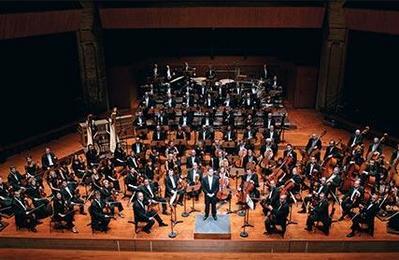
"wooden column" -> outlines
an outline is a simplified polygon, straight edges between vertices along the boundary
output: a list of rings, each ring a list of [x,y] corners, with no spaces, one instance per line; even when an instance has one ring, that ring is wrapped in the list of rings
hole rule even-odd
[[[79,48],[80,69],[84,100],[88,111],[97,112],[102,112],[109,109],[108,95],[103,48],[102,37],[102,30],[98,11],[93,1],[80,1],[82,8],[80,29],[77,33],[77,37]]]
[[[340,97],[344,77],[347,41],[347,30],[344,11],[344,0],[333,0],[328,2],[326,10],[326,15],[324,27],[324,37],[321,55],[317,96],[316,105],[316,109],[321,110],[325,110],[330,109],[335,106]]]

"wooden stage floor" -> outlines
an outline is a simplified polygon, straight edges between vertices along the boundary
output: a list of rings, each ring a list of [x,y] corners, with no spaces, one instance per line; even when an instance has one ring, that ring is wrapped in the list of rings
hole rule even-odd
[[[346,252],[399,251],[399,236],[386,233],[386,224],[376,218],[375,233],[374,238],[364,234],[350,238],[345,237],[350,230],[351,221],[333,222],[329,237],[319,231],[311,232],[304,230],[306,218],[306,214],[298,214],[300,204],[293,206],[292,220],[299,224],[287,226],[286,236],[282,239],[280,235],[264,235],[263,215],[259,206],[250,213],[250,222],[254,227],[247,228],[249,235],[246,239],[239,236],[243,218],[235,214],[231,217],[232,236],[231,240],[194,240],[193,232],[195,216],[192,214],[187,218],[180,217],[184,207],[178,206],[178,219],[185,221],[176,226],[177,237],[173,239],[168,238],[170,227],[159,228],[157,224],[153,227],[151,234],[133,232],[133,225],[128,223],[133,214],[131,206],[127,206],[127,200],[123,200],[125,218],[110,221],[110,230],[106,233],[98,233],[92,234],[91,229],[87,225],[90,221],[90,217],[77,214],[75,218],[78,235],[70,232],[49,231],[49,219],[45,219],[42,224],[38,226],[38,232],[16,231],[14,219],[4,219],[9,224],[0,234],[0,247],[45,248],[101,250],[109,250],[158,251],[227,251],[238,252],[242,251],[255,252]],[[290,120],[296,124],[299,128],[285,132],[285,141],[297,145],[305,145],[310,134],[314,132],[319,134],[324,127],[329,131],[323,139],[324,145],[331,138],[337,139],[341,137],[345,143],[348,139],[350,134],[346,131],[332,128],[322,124],[322,115],[312,110],[290,110],[289,114]],[[77,134],[71,134],[21,154],[9,158],[4,164],[0,165],[0,174],[4,179],[8,174],[8,167],[13,164],[22,171],[24,162],[23,157],[26,153],[32,153],[34,160],[39,160],[45,146],[49,146],[60,157],[66,156],[82,148]],[[199,201],[194,207],[201,211],[204,209],[202,195]],[[225,214],[228,205],[223,205],[218,209],[218,214]],[[342,212],[336,204],[337,210],[333,219],[337,219]],[[169,216],[161,215],[165,222],[169,224]],[[237,209],[234,196],[233,198],[232,209]],[[192,202],[188,201],[187,208],[191,207]],[[391,154],[387,147],[386,152]],[[94,239],[97,243],[92,243]]]

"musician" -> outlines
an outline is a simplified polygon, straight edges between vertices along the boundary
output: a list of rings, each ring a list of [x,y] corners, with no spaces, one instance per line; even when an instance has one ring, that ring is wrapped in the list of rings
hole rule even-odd
[[[197,155],[195,150],[191,150],[191,154],[188,158],[187,156],[186,162],[186,166],[188,170],[189,169],[193,168],[194,164],[200,165],[201,164],[201,160],[200,159]]]
[[[136,223],[141,222],[146,222],[147,224],[143,229],[144,232],[148,234],[152,232],[150,230],[155,223],[155,219],[157,221],[160,227],[168,226],[169,225],[165,224],[156,211],[152,209],[149,210],[148,207],[150,200],[144,200],[144,196],[143,192],[138,192],[137,195],[137,200],[134,202],[133,207],[134,215],[134,219]]]
[[[316,134],[312,134],[311,138],[309,139],[307,144],[305,148],[305,150],[308,154],[309,155],[315,150],[320,150],[322,149],[322,145],[320,137],[319,139]],[[314,154],[314,155],[318,162],[320,159],[320,152],[318,152]]]
[[[268,71],[267,64],[264,64],[262,73],[262,77],[265,81],[268,77]]]
[[[310,182],[310,189],[313,190],[313,185],[315,180],[316,180],[320,177],[321,171],[321,167],[317,162],[317,160],[315,156],[313,156],[309,159],[311,160],[306,164],[304,171],[304,173],[306,177]]]
[[[331,219],[329,215],[329,205],[328,201],[324,192],[319,193],[319,200],[315,206],[314,206],[309,215],[306,221],[306,226],[305,230],[309,231],[309,232],[313,230],[313,227],[314,223],[319,221],[323,223],[322,231],[327,235],[329,234],[329,230],[331,223]]]
[[[353,135],[351,137],[348,142],[347,146],[351,148],[355,148],[353,147],[363,144],[363,135],[362,135],[360,130],[358,128]]]
[[[287,196],[284,194],[280,196],[279,201],[275,206],[269,205],[268,204],[267,208],[270,213],[265,219],[265,230],[267,230],[263,233],[266,234],[274,233],[276,229],[275,230],[276,225],[282,226],[281,227],[281,232],[283,236],[284,236],[286,229],[287,222],[287,218],[289,214],[289,206],[287,200]]]
[[[13,201],[11,192],[10,192],[9,188],[5,183],[4,185],[3,180],[0,176],[0,209],[3,209],[12,206]],[[3,210],[0,212],[11,215],[12,214],[12,210],[11,208],[8,210]]]
[[[158,65],[156,64],[154,64],[153,71],[153,77],[154,79],[158,77],[159,74],[158,69]]]
[[[242,89],[240,84],[237,80],[236,85],[234,89],[234,94],[236,94],[237,98],[239,98],[241,94],[242,90]]]
[[[326,181],[327,185],[329,186],[329,190],[330,190],[333,195],[334,193],[333,197],[336,193],[336,189],[341,186],[341,180],[340,171],[339,167],[334,167],[333,171],[331,175]],[[336,199],[335,197],[334,199]]]
[[[280,141],[280,132],[276,130],[274,125],[271,125],[270,128],[266,128],[264,134],[264,138],[266,139],[270,139],[276,144],[278,144]]]
[[[381,143],[379,138],[375,137],[373,140],[373,143],[370,144],[368,149],[366,157],[368,157],[370,153],[374,154],[375,153],[382,154],[383,149],[383,145]]]
[[[103,212],[105,212],[106,203],[101,199],[101,194],[99,191],[95,191],[95,197],[92,201],[89,211],[91,216],[91,223],[92,227],[96,230],[102,231],[104,232],[109,230],[109,227],[108,227],[110,220],[112,216]]]
[[[330,158],[337,158],[341,157],[340,152],[340,151],[336,146],[336,145],[335,141],[331,139],[328,146],[327,145],[323,160],[325,161]]]
[[[198,184],[201,181],[203,177],[202,171],[199,169],[198,168],[198,163],[194,161],[190,170],[188,170],[187,179],[188,184],[191,186]],[[188,195],[190,197],[194,197],[196,201],[198,201],[200,192],[201,192],[201,189],[198,189],[200,190],[190,192]]]
[[[297,161],[297,154],[293,149],[292,145],[287,143],[286,148],[283,153],[284,157],[285,158],[290,157],[291,159],[291,161],[287,166],[291,169],[296,165]]]
[[[41,160],[42,164],[42,168],[45,170],[54,167],[57,162],[58,159],[52,151],[48,147],[45,149],[45,153],[42,156]]]
[[[37,232],[36,226],[40,223],[37,219],[33,209],[28,207],[25,200],[21,195],[20,191],[15,191],[14,194],[14,198],[12,203],[14,215],[15,215],[17,227],[21,227],[30,229],[33,232]]]
[[[230,142],[235,140],[236,136],[235,131],[233,131],[231,126],[229,125],[228,124],[227,129],[224,133],[223,138],[224,141]]]
[[[171,169],[169,169],[166,177],[164,182],[166,187],[165,188],[165,198],[172,198],[172,197],[177,191],[177,204],[182,205],[183,205],[184,194],[184,190],[180,190],[179,187],[179,182],[180,184],[182,180],[176,175],[175,175],[173,170]]]
[[[280,190],[276,185],[275,181],[273,180],[272,179],[269,183],[268,188],[269,192],[266,197],[261,202],[261,203],[263,210],[264,215],[267,216],[269,215],[270,209],[268,206],[271,205],[273,208],[277,206],[279,201],[280,195]]]
[[[213,119],[210,115],[209,112],[206,112],[204,117],[202,118],[201,123],[202,126],[206,126],[208,127],[213,125]]]
[[[130,155],[127,158],[126,163],[129,168],[134,168],[132,169],[138,170],[141,165],[140,160],[140,159],[136,154],[134,150],[133,149],[130,151]]]
[[[43,219],[51,215],[52,211],[53,211],[49,201],[46,197],[46,195],[44,192],[43,188],[39,186],[34,178],[30,178],[28,185],[26,187],[25,195],[26,195],[32,200],[33,206],[37,209],[35,213],[37,219]]]
[[[40,167],[35,163],[30,155],[26,157],[25,171],[27,175],[27,177],[35,177],[37,181],[40,181],[41,183],[41,178],[39,174],[38,173],[40,169]]]
[[[148,92],[145,92],[142,102],[141,102],[143,107],[145,110],[146,112],[149,108],[153,108],[156,105],[154,100],[153,100]]]
[[[182,115],[179,120],[179,125],[183,126],[181,127],[185,127],[190,126],[191,127],[193,119],[192,115],[190,114],[192,113],[187,113],[186,109],[185,111],[184,109],[182,112]]]
[[[253,107],[256,107],[257,106],[257,102],[256,99],[252,98],[250,93],[246,93],[245,97],[242,99],[241,103],[245,108],[249,109]]]
[[[126,157],[126,153],[123,148],[122,149],[121,143],[118,142],[116,145],[116,147],[113,153],[113,162],[115,166],[125,166],[126,164],[127,159]]]
[[[218,176],[214,176],[214,171],[212,168],[208,168],[208,172],[206,176],[202,178],[202,189],[204,193],[205,199],[205,214],[203,220],[205,221],[209,216],[209,212],[211,208],[211,213],[213,218],[216,222],[217,219],[216,210],[217,197],[216,199],[217,192],[219,191],[219,178]]]
[[[158,125],[153,133],[153,135],[152,140],[155,141],[164,141],[166,137],[165,132],[160,129],[162,128]]]
[[[133,145],[132,143],[131,150],[133,150],[134,151],[136,155],[140,156],[145,154],[146,152],[145,146],[144,145],[142,141],[138,136],[136,139],[136,141]]]
[[[18,172],[15,166],[11,166],[10,169],[10,171],[7,180],[8,180],[8,184],[12,187],[14,191],[17,191],[24,187],[22,187],[22,181],[24,178],[21,173]]]
[[[214,132],[212,131],[211,130],[209,126],[204,126],[198,133],[198,139],[202,141],[209,140],[214,140]]]
[[[255,138],[256,136],[256,130],[252,129],[251,126],[247,126],[245,131],[244,132],[244,139],[250,140],[251,139]]]
[[[134,192],[138,190],[139,183],[138,182],[138,173],[134,168],[130,168],[130,169],[127,173],[127,174],[124,178],[124,182],[127,190],[133,193]]]
[[[60,192],[64,200],[65,199],[70,204],[74,204],[79,206],[79,211],[81,215],[86,215],[86,214],[84,210],[84,201],[80,198],[78,193],[77,191],[78,187],[74,183],[70,182],[69,183],[65,180],[63,181],[62,182],[62,186],[58,189],[54,189],[59,192]]]
[[[214,70],[212,65],[210,65],[209,64],[208,69],[206,73],[206,78],[211,80],[215,78],[216,77],[216,73],[215,70]]]
[[[256,165],[258,163],[257,159],[254,155],[252,150],[250,149],[248,149],[247,154],[243,159],[243,163],[244,167],[247,167],[248,163],[254,163]]]
[[[235,108],[235,103],[233,97],[232,99],[229,93],[226,93],[226,95],[223,100],[223,97],[220,97],[220,98],[222,102],[220,104],[222,105],[226,107],[224,108]]]
[[[343,196],[341,200],[342,214],[340,218],[337,220],[341,221],[345,218],[344,217],[350,213],[352,209],[358,206],[363,197],[364,189],[360,185],[360,180],[356,180],[353,187],[349,189],[349,191]]]
[[[269,129],[270,129],[271,126],[275,126],[276,124],[275,119],[273,117],[272,113],[267,113],[267,117],[264,120],[264,126]]]
[[[211,157],[210,165],[214,171],[218,171],[220,166],[220,162],[223,160],[222,155],[222,151],[220,150],[213,152],[214,156]]]
[[[168,92],[166,100],[164,103],[164,106],[169,109],[174,108],[175,108],[176,104],[176,102],[172,96],[170,92],[169,94]]]
[[[57,192],[55,197],[53,200],[53,207],[54,211],[53,215],[54,221],[55,221],[59,223],[65,222],[65,228],[69,229],[74,233],[78,233],[78,231],[75,226],[74,223],[74,216],[75,213],[72,206],[72,210],[67,200],[64,200],[61,193]]]
[[[94,147],[93,145],[89,145],[88,148],[87,152],[85,153],[87,165],[89,169],[90,168],[97,166],[99,163],[99,156],[98,152]]]
[[[233,110],[230,108],[228,108],[226,107],[223,112],[223,121],[224,125],[225,125],[229,126],[234,127],[235,123],[235,118]]]
[[[297,213],[306,213],[306,210],[309,204],[312,204],[313,201],[321,198],[320,195],[321,194],[325,195],[327,197],[329,193],[329,187],[326,182],[326,178],[325,177],[321,177],[323,178],[320,178],[320,183],[319,183],[317,188],[304,198],[302,205],[302,209]]]
[[[365,223],[363,224],[367,224],[368,231],[373,237],[374,231],[374,219],[379,210],[378,196],[377,194],[373,194],[369,203],[367,204],[360,204],[359,206],[360,212],[353,217],[352,220],[351,232],[346,236],[349,237],[353,237],[357,231],[360,231],[360,224]]]
[[[396,163],[399,162],[399,144],[397,144],[396,149],[393,150],[391,156],[390,160],[390,164],[393,166],[398,166],[394,164],[398,164]]]
[[[146,128],[146,120],[142,112],[143,111],[139,111],[136,113],[136,117],[133,123],[133,127],[136,129],[142,129]]]
[[[251,192],[250,197],[253,198],[258,198],[259,196],[260,195],[258,190],[257,190],[259,187],[259,182],[258,175],[249,168],[247,168],[245,173],[242,177],[241,183],[240,187],[243,187],[245,182],[250,182],[254,184],[255,189]]]
[[[165,126],[163,125],[168,125],[168,117],[164,110],[163,109],[155,113],[154,117],[154,121],[156,125]]]

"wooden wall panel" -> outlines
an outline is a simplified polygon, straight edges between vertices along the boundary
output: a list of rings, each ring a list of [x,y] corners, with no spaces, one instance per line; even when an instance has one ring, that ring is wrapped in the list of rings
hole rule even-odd
[[[318,68],[312,67],[298,66],[296,69],[296,84],[294,94],[294,108],[314,108],[316,99],[317,88],[318,72]]]
[[[0,14],[0,39],[7,39],[31,36],[76,31],[79,29],[80,23],[80,10],[69,10],[65,11],[54,11],[31,13],[2,14]]]
[[[349,9],[349,8],[345,10],[345,16],[347,21],[347,25],[349,29],[354,30],[367,31],[380,33],[395,34],[399,34],[399,11],[372,10],[360,9]]]
[[[321,28],[324,16],[324,8],[320,7],[178,7],[174,8],[115,8],[101,9],[100,14],[103,27],[108,29],[127,28],[228,28]]]

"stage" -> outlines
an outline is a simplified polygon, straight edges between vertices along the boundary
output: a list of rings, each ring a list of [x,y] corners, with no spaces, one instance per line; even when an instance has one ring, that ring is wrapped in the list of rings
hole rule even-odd
[[[123,199],[124,213],[125,217],[110,222],[110,230],[106,233],[93,233],[88,225],[91,217],[77,214],[76,219],[77,234],[66,231],[50,230],[48,217],[37,227],[38,232],[34,233],[23,230],[16,231],[14,218],[2,220],[10,224],[0,233],[0,247],[5,248],[67,249],[74,250],[143,251],[170,252],[309,252],[399,252],[399,236],[386,233],[386,222],[382,222],[376,218],[374,238],[363,233],[352,238],[346,238],[346,234],[350,232],[351,221],[348,219],[341,222],[333,222],[329,237],[318,230],[311,232],[304,230],[306,218],[306,214],[298,214],[300,204],[294,206],[292,212],[292,220],[299,224],[288,225],[286,234],[283,239],[279,234],[264,235],[264,217],[259,206],[250,212],[249,223],[255,226],[246,229],[249,235],[245,238],[240,237],[241,227],[244,219],[236,214],[230,214],[231,226],[231,239],[194,239],[194,232],[195,219],[197,214],[202,214],[204,207],[202,194],[199,201],[195,203],[195,208],[200,211],[194,213],[187,217],[182,217],[183,207],[179,206],[177,210],[177,217],[184,222],[175,226],[176,238],[172,239],[168,237],[170,229],[170,216],[160,215],[169,226],[161,228],[155,224],[150,235],[143,232],[135,234],[133,225],[127,222],[132,220],[132,207],[127,205],[127,198]],[[347,140],[349,136],[348,132],[323,125],[321,115],[313,110],[291,110],[289,115],[291,120],[298,125],[297,129],[286,132],[285,140],[296,145],[304,145],[310,134],[314,132],[319,133],[323,128],[327,128],[328,132],[323,139],[323,145],[331,138]],[[34,160],[39,160],[45,146],[50,146],[60,158],[82,149],[77,134],[72,134],[64,137],[21,154],[12,157],[0,166],[1,177],[6,178],[9,166],[16,165],[19,170],[23,169],[23,156],[28,153],[33,155]],[[228,204],[218,207],[218,214],[226,214]],[[342,211],[335,205],[337,209],[333,219],[338,219]],[[232,211],[237,209],[235,194],[233,195]],[[187,211],[190,211],[191,201],[187,201]],[[390,155],[388,147],[385,152]],[[232,181],[233,188],[236,182]],[[87,212],[88,202],[85,207]]]

